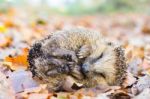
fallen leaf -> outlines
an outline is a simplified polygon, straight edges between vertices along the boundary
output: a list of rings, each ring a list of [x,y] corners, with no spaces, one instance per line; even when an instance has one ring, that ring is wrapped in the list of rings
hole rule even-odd
[[[5,19],[4,25],[9,28],[10,27],[14,27],[15,25],[11,19],[7,19],[6,21]]]
[[[137,80],[133,75],[134,74],[131,74],[128,70],[126,78],[123,84],[123,85],[125,88],[134,84]]]
[[[144,34],[150,34],[150,21],[149,23],[150,20],[148,20],[142,25],[141,30]]]
[[[77,89],[73,88],[73,85],[76,85],[80,90],[80,87],[84,86],[83,85],[75,82],[75,81],[72,77],[68,76],[67,76],[63,85],[63,89],[67,91],[75,91]]]
[[[6,60],[4,61],[9,62],[10,65],[8,65],[12,70],[25,69],[25,71],[28,67],[28,65],[29,65],[27,60],[28,50],[29,49],[25,48],[24,47],[22,55],[14,56],[15,57],[9,56],[4,59]]]
[[[133,98],[134,99],[150,99],[150,89],[148,88],[145,89],[138,95]]]
[[[14,89],[16,93],[21,92],[28,88],[31,88],[39,86],[38,85],[32,78],[32,73],[28,71],[20,70],[18,70],[13,72],[8,76],[12,84],[13,88]]]
[[[91,99],[91,97],[89,96],[83,96],[82,99]]]
[[[7,79],[6,80],[6,76],[2,73],[0,71],[0,99],[15,99],[15,94],[13,89],[12,88],[10,81]]]
[[[141,71],[143,67],[142,66],[142,59],[137,57],[133,59],[131,59],[133,60],[128,63],[128,69],[127,67],[128,72],[132,73],[134,76],[137,76]]]
[[[7,36],[3,36],[2,34],[0,34],[1,35],[2,35],[1,37],[0,35],[0,47],[0,48],[4,48],[7,47],[12,44],[12,38]]]
[[[150,74],[150,64],[148,60],[146,59],[145,58],[142,64],[142,68],[148,71],[149,71]]]
[[[144,75],[146,76],[139,77],[139,78],[136,84],[134,85],[132,86],[137,89],[138,92],[142,92],[145,88],[150,88],[150,75],[146,74]]]
[[[150,65],[150,44],[148,44],[145,46],[144,55],[145,56],[144,59],[146,62],[146,63]],[[149,68],[150,68],[150,67],[149,66]]]
[[[8,29],[4,26],[6,25],[0,24],[0,33],[5,33],[7,30]]]
[[[131,99],[131,98],[128,94],[128,93],[122,90],[118,90],[116,91],[112,94],[110,99]]]
[[[44,94],[32,93],[34,94],[29,94],[28,99],[47,99],[51,96],[48,94]]]
[[[46,89],[47,85],[44,84],[36,87],[30,88],[25,89],[23,92],[19,93],[16,94],[17,99],[23,99],[21,98],[25,99],[23,98],[27,99],[31,96],[34,95],[39,94],[37,95],[44,96],[48,96],[48,98],[41,98],[44,99],[49,99],[51,95],[52,97],[53,94],[52,93],[48,93],[48,90]],[[39,99],[38,97],[37,99]]]
[[[141,45],[143,44],[139,45],[134,44],[136,45],[132,44],[134,45],[130,44],[126,47],[125,54],[126,58],[127,56],[127,62],[129,62],[133,59],[138,57],[142,59],[144,58],[144,48],[140,46],[143,46]],[[135,42],[135,41],[134,40],[134,42]]]
[[[24,92],[25,93],[48,93],[48,92],[47,88],[46,90],[47,86],[46,84],[42,84],[36,87],[30,88],[25,89]]]
[[[111,99],[106,95],[108,94],[102,93],[104,94],[100,94],[94,99]]]
[[[7,76],[11,73],[12,73],[12,72],[8,66],[3,63],[5,62],[0,62],[0,72],[1,72]]]

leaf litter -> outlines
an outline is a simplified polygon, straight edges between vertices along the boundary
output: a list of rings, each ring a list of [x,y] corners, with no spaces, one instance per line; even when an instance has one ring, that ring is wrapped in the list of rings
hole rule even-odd
[[[118,15],[109,15],[104,17],[100,15],[79,17],[55,16],[48,16],[52,20],[45,21],[44,19],[36,20],[32,20],[32,22],[26,22],[22,20],[22,16],[15,13],[11,17],[11,18],[4,14],[3,13],[0,17],[5,17],[0,19],[2,23],[0,26],[0,73],[1,77],[0,82],[0,97],[7,97],[4,99],[15,99],[13,98],[20,99],[149,99],[150,97],[149,92],[150,94],[150,38],[150,30],[149,26],[150,22],[150,16],[135,15],[131,14],[127,15],[126,14],[122,15],[116,14]],[[32,74],[27,70],[28,66],[27,59],[28,49],[31,44],[35,41],[46,35],[51,32],[65,28],[73,27],[74,26],[81,26],[89,28],[94,29],[102,33],[107,39],[116,43],[120,43],[124,46],[126,53],[127,61],[128,65],[127,76],[124,82],[123,87],[117,86],[109,86],[99,85],[94,88],[84,88],[76,91],[71,89],[68,87],[70,82],[72,85],[73,81],[69,79],[65,86],[67,90],[71,91],[73,92],[58,92],[52,93],[47,90],[45,85],[39,84],[32,78]],[[29,17],[26,16],[25,19],[29,21]],[[2,21],[1,19],[6,19]]]

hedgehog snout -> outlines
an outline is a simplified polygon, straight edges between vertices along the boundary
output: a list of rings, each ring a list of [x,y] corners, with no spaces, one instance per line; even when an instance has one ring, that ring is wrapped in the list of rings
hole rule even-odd
[[[87,75],[90,71],[90,64],[86,63],[82,65],[81,70],[83,73],[83,74]]]

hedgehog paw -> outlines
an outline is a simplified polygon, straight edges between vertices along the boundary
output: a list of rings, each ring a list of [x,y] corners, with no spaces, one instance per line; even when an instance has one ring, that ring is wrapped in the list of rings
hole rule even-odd
[[[68,60],[68,61],[72,61],[77,62],[78,60],[75,53],[73,52],[69,52],[71,53],[64,54],[64,58]]]
[[[79,59],[80,58],[81,60],[81,58],[85,58],[86,57],[90,54],[90,50],[88,46],[86,45],[85,45],[81,47],[80,50],[77,55]]]

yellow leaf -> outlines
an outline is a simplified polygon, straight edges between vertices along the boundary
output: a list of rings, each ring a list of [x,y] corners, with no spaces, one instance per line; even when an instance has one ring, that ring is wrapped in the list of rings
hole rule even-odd
[[[3,24],[0,24],[0,32],[4,33],[8,30],[7,29]]]

